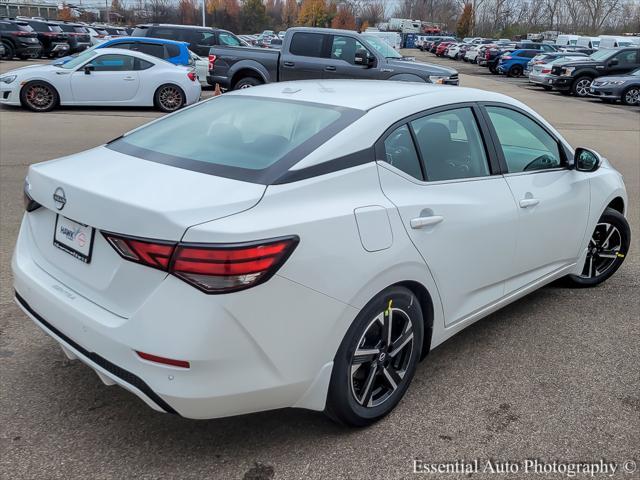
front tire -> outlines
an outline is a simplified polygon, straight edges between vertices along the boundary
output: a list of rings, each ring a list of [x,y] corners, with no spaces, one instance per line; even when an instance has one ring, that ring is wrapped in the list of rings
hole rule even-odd
[[[513,65],[508,72],[508,76],[511,77],[519,77],[521,76],[523,72],[523,68],[519,65]]]
[[[26,84],[20,91],[20,96],[21,104],[28,109],[35,112],[47,112],[52,110],[59,104],[59,96],[55,88],[48,83],[40,81],[34,81]]]
[[[337,422],[351,426],[363,427],[378,421],[394,409],[405,393],[413,377],[421,354],[424,331],[423,313],[417,297],[408,289],[397,286],[384,289],[362,309],[347,332],[335,356],[325,413]]]
[[[176,111],[183,107],[186,101],[185,95],[181,88],[173,84],[166,84],[159,87],[154,94],[154,103],[159,110],[169,113]]]
[[[582,76],[584,77],[580,77],[573,82],[571,90],[575,96],[582,98],[589,96],[589,90],[592,82],[592,78],[587,76]]]
[[[591,287],[601,284],[613,275],[623,263],[628,252],[630,241],[630,227],[625,217],[619,212],[608,207],[599,220],[589,242],[587,255],[583,269],[580,275],[569,275],[567,279],[573,287]]]
[[[640,87],[636,87],[632,86],[624,91],[621,96],[621,100],[623,104],[631,106],[636,106],[640,105]]]

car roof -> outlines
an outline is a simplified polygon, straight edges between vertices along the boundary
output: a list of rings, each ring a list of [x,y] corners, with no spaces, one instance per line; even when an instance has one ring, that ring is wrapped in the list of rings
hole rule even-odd
[[[160,58],[142,52],[126,49],[112,48],[106,47],[104,48],[95,49],[94,52],[101,54],[99,55],[110,54],[126,54],[146,60],[155,64],[159,61],[161,62],[161,65],[171,65],[176,67],[180,67]]]
[[[485,91],[461,87],[454,87],[413,82],[374,80],[302,80],[289,82],[271,83],[249,89],[237,90],[226,93],[225,95],[247,95],[255,97],[295,100],[363,110],[370,110],[381,105],[414,96],[427,96],[432,97],[433,106],[445,105],[452,102],[442,101],[449,96],[441,94],[447,91],[460,97],[454,103],[469,101],[476,101],[491,94]],[[506,96],[499,96],[508,99]]]
[[[186,42],[167,39],[162,39],[151,37],[136,37],[126,36],[118,38],[109,40],[104,43],[120,42],[124,43],[132,41],[139,41],[149,43],[169,44],[180,45],[188,45],[188,43]]]

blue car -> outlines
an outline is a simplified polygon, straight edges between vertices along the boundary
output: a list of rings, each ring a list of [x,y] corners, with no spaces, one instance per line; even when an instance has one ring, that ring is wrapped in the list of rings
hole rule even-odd
[[[540,50],[526,49],[520,49],[512,52],[508,52],[501,56],[497,66],[498,73],[507,75],[511,77],[517,77],[522,75],[527,65],[532,58],[540,53]]]
[[[120,37],[105,41],[85,51],[103,48],[117,48],[128,49],[145,53],[160,58],[177,65],[192,65],[191,58],[189,54],[188,43],[170,40],[145,37]],[[63,64],[74,58],[74,56],[68,56],[57,59],[52,63],[55,65]]]

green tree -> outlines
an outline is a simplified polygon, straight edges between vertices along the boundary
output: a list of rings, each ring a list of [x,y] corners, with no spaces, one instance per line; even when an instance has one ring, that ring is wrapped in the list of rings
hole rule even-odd
[[[269,23],[266,13],[266,9],[261,0],[243,0],[241,12],[241,26],[244,33],[252,33],[261,32]]]

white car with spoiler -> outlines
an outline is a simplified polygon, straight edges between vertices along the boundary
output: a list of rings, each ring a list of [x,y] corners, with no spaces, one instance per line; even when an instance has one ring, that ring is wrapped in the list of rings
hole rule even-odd
[[[573,149],[552,126],[524,104],[503,95],[479,90],[397,82],[317,80],[273,84],[227,93],[155,121],[105,145],[81,153],[30,166],[25,187],[25,212],[13,258],[16,302],[37,325],[60,344],[66,354],[87,364],[108,384],[124,386],[156,410],[194,418],[211,418],[285,407],[319,410],[344,423],[361,427],[382,418],[396,406],[408,388],[419,361],[434,347],[484,316],[560,277],[577,287],[598,285],[616,272],[629,249],[630,233],[626,219],[627,197],[621,175],[599,154],[584,148]]]
[[[0,75],[0,104],[22,106],[36,112],[50,111],[58,106],[153,106],[165,112],[171,112],[198,101],[201,93],[201,87],[195,72],[189,67],[177,66],[153,56],[130,50],[103,48],[85,52],[63,64],[33,65],[16,69]]]

